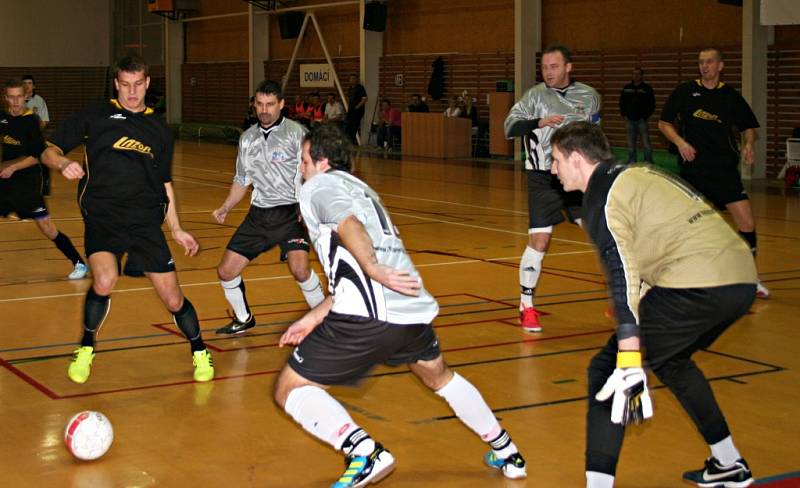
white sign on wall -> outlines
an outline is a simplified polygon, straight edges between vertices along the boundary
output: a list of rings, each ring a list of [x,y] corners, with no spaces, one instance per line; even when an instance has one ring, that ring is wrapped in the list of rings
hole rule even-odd
[[[334,87],[334,76],[332,67],[328,64],[300,64],[299,67],[300,87]]]

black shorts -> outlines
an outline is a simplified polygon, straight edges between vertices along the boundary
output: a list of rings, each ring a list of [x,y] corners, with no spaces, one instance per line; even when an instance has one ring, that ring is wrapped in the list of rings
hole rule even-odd
[[[48,210],[41,192],[41,180],[39,179],[38,187],[35,182],[18,182],[11,180],[0,181],[0,217],[5,217],[14,212],[21,219],[43,219],[49,216]]]
[[[578,191],[566,192],[557,177],[548,171],[527,170],[528,194],[529,229],[547,227],[561,223],[565,220],[563,213],[565,211],[571,223],[575,223],[577,219],[581,218],[582,193]]]
[[[720,210],[724,210],[727,204],[748,199],[749,198],[742,184],[741,176],[736,165],[720,165],[710,166],[692,162],[681,164],[680,169],[680,176],[691,185],[709,201]]]
[[[162,273],[175,271],[175,265],[161,227],[166,214],[166,205],[149,209],[125,210],[99,207],[93,204],[84,214],[86,255],[90,256],[97,252],[111,252],[121,261],[123,255],[127,253],[127,259],[123,272],[130,276],[142,276],[145,272]]]
[[[281,249],[281,259],[285,261],[286,253],[296,250],[309,251],[309,246],[304,227],[299,220],[299,208],[297,204],[274,207],[266,208],[251,206],[244,220],[229,241],[227,249],[243,256],[251,261],[264,252],[268,251],[278,244]]]
[[[293,352],[288,361],[289,366],[297,373],[306,379],[323,385],[346,384],[355,383],[377,364],[396,366],[403,364],[412,364],[420,360],[428,361],[436,358],[441,354],[438,342],[431,324],[401,325],[360,317],[330,313],[319,326],[310,333]]]

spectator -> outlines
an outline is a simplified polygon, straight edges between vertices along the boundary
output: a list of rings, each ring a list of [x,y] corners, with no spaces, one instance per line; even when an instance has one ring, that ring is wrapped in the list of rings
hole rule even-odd
[[[450,97],[448,107],[444,112],[445,117],[459,117],[462,111],[458,104],[458,99],[455,97]]]
[[[381,102],[381,108],[379,114],[378,128],[377,130],[378,146],[387,149],[391,149],[395,141],[399,140],[401,121],[401,115],[399,111],[392,106],[389,99],[385,98]]]
[[[420,95],[416,93],[412,95],[411,103],[408,107],[408,112],[412,112],[427,113],[429,112],[429,108],[427,104],[422,100]]]
[[[621,114],[625,119],[627,131],[628,155],[628,163],[637,162],[637,135],[642,141],[645,162],[652,163],[652,148],[649,137],[648,128],[648,118],[653,114],[655,107],[655,99],[652,87],[643,81],[643,70],[635,67],[631,83],[625,85],[620,95],[619,104]]]

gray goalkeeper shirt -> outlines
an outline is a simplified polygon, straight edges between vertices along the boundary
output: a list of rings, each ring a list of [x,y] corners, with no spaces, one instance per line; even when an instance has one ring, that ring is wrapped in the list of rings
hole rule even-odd
[[[298,203],[297,199],[301,180],[300,167],[302,156],[302,143],[306,130],[299,124],[291,120],[281,117],[276,123],[265,130],[257,123],[245,131],[240,137],[234,182],[242,186],[252,185],[251,205],[262,208],[267,208]]]
[[[578,82],[572,82],[567,87],[560,89],[549,87],[544,83],[540,83],[529,89],[511,109],[504,123],[504,130],[507,137],[511,138],[510,133],[515,124],[525,121],[530,121],[556,115],[564,115],[566,119],[556,128],[548,127],[536,128],[527,132],[523,136],[523,142],[526,152],[526,169],[531,170],[550,171],[552,161],[550,143],[550,138],[558,127],[562,127],[574,121],[590,121],[598,124],[600,120],[601,97],[591,86]]]
[[[379,197],[372,189],[359,179],[344,171],[331,170],[313,177],[302,186],[300,193],[300,209],[317,254],[328,278],[329,290],[333,300],[332,312],[370,318],[395,324],[406,325],[432,322],[438,312],[438,303],[423,287],[417,297],[403,295],[389,289],[365,275],[353,256],[342,244],[337,233],[338,224],[351,215],[355,216],[364,226],[371,239],[378,263],[394,268],[409,271],[412,276],[420,277],[405,249],[402,241]]]

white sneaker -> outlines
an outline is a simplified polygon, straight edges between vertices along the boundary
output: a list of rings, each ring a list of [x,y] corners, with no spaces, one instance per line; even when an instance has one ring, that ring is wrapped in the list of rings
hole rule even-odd
[[[68,275],[69,280],[74,280],[83,279],[88,274],[89,268],[83,263],[79,262],[75,264],[74,270]]]
[[[765,299],[769,298],[770,294],[770,290],[766,287],[759,281],[758,283],[757,281],[757,290],[756,294],[757,298],[761,299]]]

